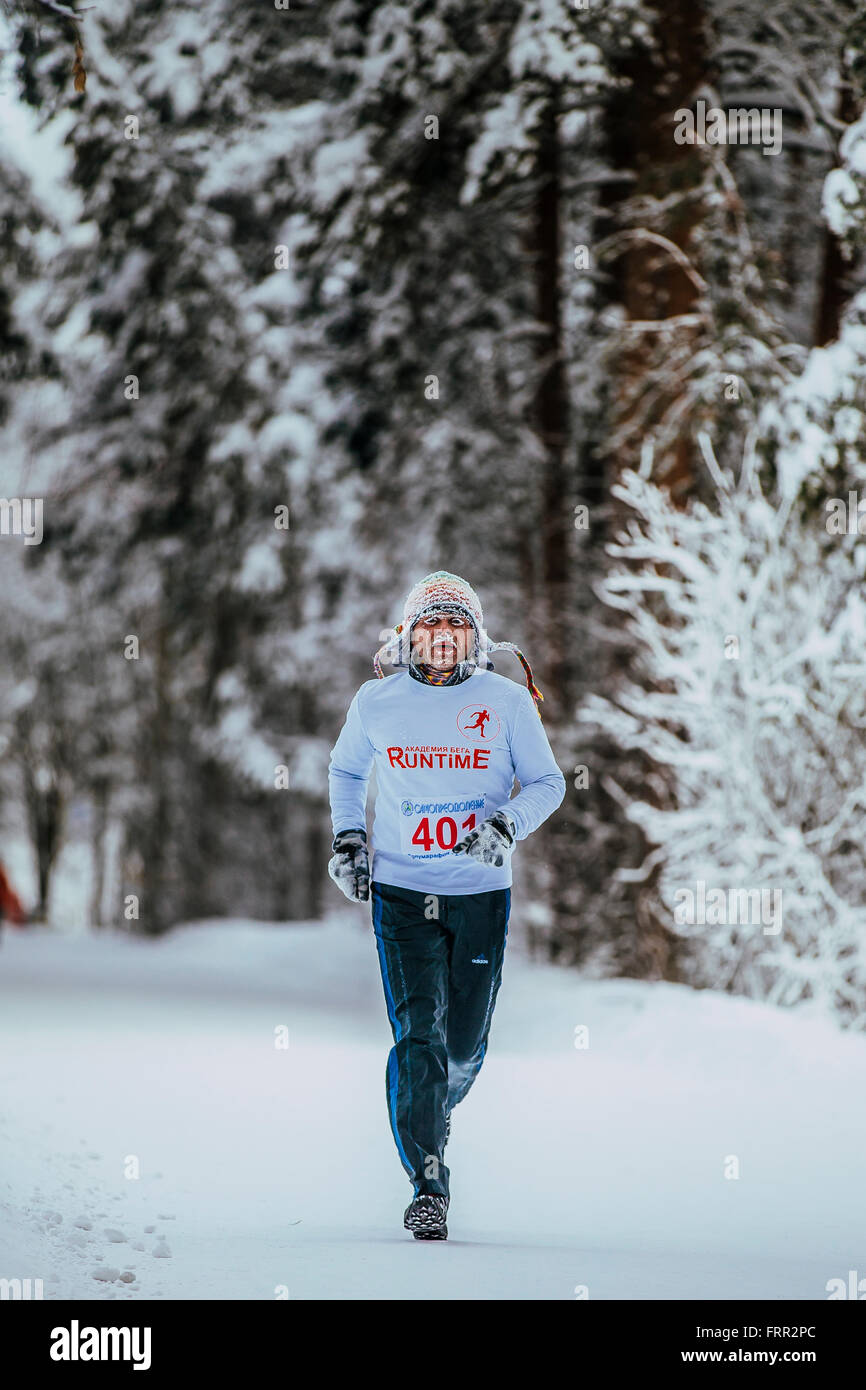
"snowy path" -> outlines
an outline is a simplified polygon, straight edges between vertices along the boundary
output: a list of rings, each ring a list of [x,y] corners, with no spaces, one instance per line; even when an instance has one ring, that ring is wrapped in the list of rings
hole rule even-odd
[[[237,923],[190,927],[159,943],[6,932],[0,957],[0,1278],[43,1278],[46,1298],[273,1298],[279,1285],[293,1298],[573,1299],[582,1284],[593,1298],[826,1298],[826,1280],[866,1269],[866,1212],[861,1196],[866,1132],[866,1039],[839,1034],[832,1026],[740,1000],[676,986],[593,981],[524,960],[510,943],[485,1069],[453,1120],[451,1234],[448,1244],[415,1243],[401,1227],[402,1212],[411,1192],[394,1150],[384,1105],[384,1065],[390,1041],[369,922],[350,908],[321,926],[274,927]],[[575,1026],[589,1026],[589,1049],[574,1048]],[[739,1159],[740,1179],[723,1176],[728,1155]],[[289,1049],[273,1046],[279,1025],[289,1027]],[[131,1155],[141,1164],[138,1180],[124,1176]]]

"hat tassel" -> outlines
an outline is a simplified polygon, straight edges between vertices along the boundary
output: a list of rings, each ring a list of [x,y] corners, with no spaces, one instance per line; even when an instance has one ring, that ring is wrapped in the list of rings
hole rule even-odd
[[[514,643],[504,641],[488,644],[488,651],[499,650],[509,650],[518,658],[526,673],[527,687],[535,703],[537,714],[541,717],[539,702],[543,701],[544,697],[538,686],[534,682],[531,667],[529,663],[522,652]]]

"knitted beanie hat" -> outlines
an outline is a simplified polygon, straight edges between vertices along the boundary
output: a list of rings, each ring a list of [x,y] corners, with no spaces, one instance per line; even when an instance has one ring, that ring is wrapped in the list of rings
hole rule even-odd
[[[471,662],[485,668],[492,665],[488,655],[491,651],[508,650],[517,656],[526,672],[527,686],[536,704],[536,709],[540,717],[539,703],[544,697],[533,681],[531,667],[521,651],[511,642],[490,643],[483,621],[483,612],[479,598],[467,581],[445,570],[439,570],[428,575],[415,584],[405,599],[402,622],[395,627],[373,658],[374,669],[379,678],[385,678],[380,664],[383,658],[396,666],[408,665],[411,652],[411,631],[417,620],[431,613],[460,613],[472,624],[475,634],[475,649]]]

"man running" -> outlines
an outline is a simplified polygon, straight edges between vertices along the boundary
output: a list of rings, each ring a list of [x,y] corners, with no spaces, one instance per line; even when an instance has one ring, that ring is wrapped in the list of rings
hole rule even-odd
[[[403,618],[374,657],[375,678],[364,683],[354,697],[330,758],[329,789],[334,839],[328,873],[351,901],[372,901],[372,917],[393,1043],[386,1067],[386,1094],[391,1128],[403,1167],[412,1181],[414,1196],[403,1217],[416,1239],[447,1239],[450,1171],[443,1158],[453,1108],[465,1097],[481,1068],[501,977],[511,899],[511,857],[516,841],[527,838],[562,802],[566,787],[540,720],[540,694],[523,654],[511,642],[489,643],[478,596],[465,580],[444,570],[422,578],[405,599]],[[488,653],[499,649],[513,651],[526,671],[527,688],[495,673]],[[367,783],[375,762],[377,785],[371,870],[365,829]],[[384,679],[380,659],[408,668]],[[522,789],[512,799],[515,775]]]

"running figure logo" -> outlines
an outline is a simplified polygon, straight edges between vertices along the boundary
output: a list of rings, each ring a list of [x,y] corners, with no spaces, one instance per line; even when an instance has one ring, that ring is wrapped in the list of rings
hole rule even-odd
[[[484,726],[490,719],[489,711],[483,710],[477,713],[475,723],[464,726],[464,732],[470,732],[475,728],[479,729],[482,737],[484,737]]]
[[[497,737],[500,729],[500,723],[498,715],[487,706],[471,705],[460,711],[457,719],[458,727],[464,735],[477,737],[485,741],[491,741]]]

